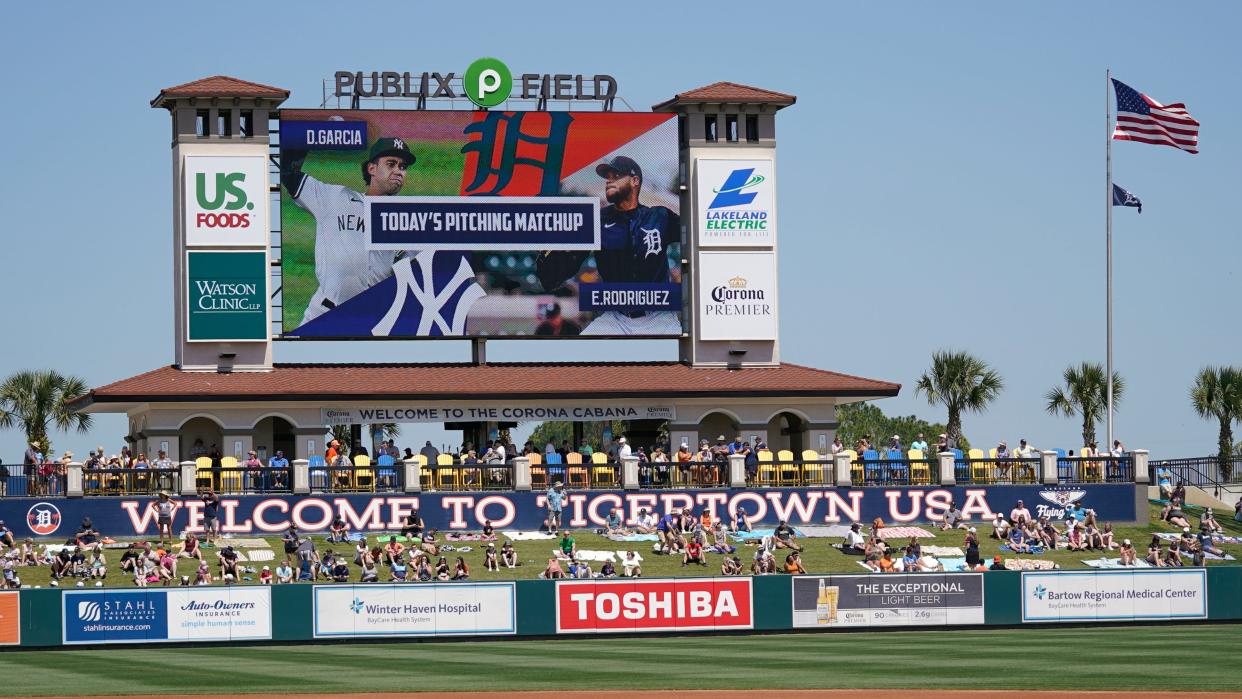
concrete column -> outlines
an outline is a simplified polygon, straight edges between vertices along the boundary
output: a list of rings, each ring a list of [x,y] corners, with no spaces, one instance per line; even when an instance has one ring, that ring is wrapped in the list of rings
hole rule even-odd
[[[404,492],[409,493],[416,493],[421,492],[420,463],[416,459],[409,461],[398,461],[398,467],[403,470],[404,486]]]
[[[180,477],[180,494],[183,496],[193,496],[197,495],[197,469],[195,461],[183,461],[179,463]]]
[[[1137,449],[1132,452],[1133,455],[1135,483],[1142,484],[1150,484],[1149,461],[1149,450],[1143,449]]]
[[[745,456],[738,454],[733,454],[728,457],[729,461],[730,477],[730,488],[746,488]]]
[[[833,456],[835,476],[837,486],[847,488],[852,487],[852,478],[851,463],[849,454],[843,452],[839,452]]]
[[[309,461],[303,458],[299,458],[291,461],[292,481],[292,492],[296,495],[306,495],[310,493],[309,472]]]
[[[70,462],[66,468],[66,496],[73,498],[81,497],[84,495],[83,472],[82,474],[83,467],[81,463],[77,462]]]
[[[954,462],[955,456],[953,452],[939,452],[937,455],[940,474],[940,479],[941,485],[948,486],[952,486],[956,485],[955,463]]]
[[[1057,452],[1045,450],[1040,452],[1040,482],[1047,485],[1054,485],[1059,482],[1057,460]]]
[[[514,479],[514,489],[517,491],[528,491],[532,490],[530,463],[529,457],[525,456],[519,456],[512,459]]]

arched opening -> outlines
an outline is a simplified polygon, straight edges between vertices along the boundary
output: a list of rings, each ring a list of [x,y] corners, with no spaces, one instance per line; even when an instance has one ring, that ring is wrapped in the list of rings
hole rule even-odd
[[[293,425],[287,420],[280,416],[269,416],[260,420],[253,428],[253,447],[259,457],[264,463],[278,451],[283,451],[285,458],[292,460],[296,446]]]
[[[723,436],[726,441],[731,441],[740,431],[739,423],[734,417],[726,413],[717,411],[708,414],[702,417],[698,425],[699,440],[706,439],[711,443],[715,443],[717,437]],[[690,445],[692,451],[697,445]],[[677,445],[671,447],[676,450]]]
[[[214,447],[221,447],[223,440],[223,431],[221,425],[209,418],[200,416],[192,418],[181,425],[179,441],[180,453],[180,460],[193,460],[199,456],[205,456]]]
[[[773,451],[788,449],[798,456],[808,445],[806,421],[800,416],[791,412],[780,412],[773,416],[769,422],[767,429],[769,438],[768,442]]]

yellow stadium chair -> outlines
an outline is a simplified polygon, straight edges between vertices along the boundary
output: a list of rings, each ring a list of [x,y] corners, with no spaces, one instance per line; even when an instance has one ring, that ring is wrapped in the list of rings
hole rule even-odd
[[[231,456],[226,456],[221,459],[221,490],[224,492],[240,492],[242,488],[242,474],[238,466],[238,462],[236,458]]]
[[[921,463],[925,458],[923,451],[919,449],[909,449],[907,452],[907,458],[910,462],[910,480],[912,484],[916,484],[931,485],[930,465],[926,463]]]
[[[777,460],[779,463],[779,481],[783,484],[792,484],[797,482],[798,466],[794,462],[794,453],[790,450],[779,450],[777,454]]]
[[[202,489],[212,488],[213,486],[211,467],[211,458],[204,456],[195,459],[196,470],[195,475],[197,488]]]
[[[530,465],[534,466],[543,464],[543,454],[537,452],[533,452],[527,455]]]
[[[976,448],[971,448],[968,452],[968,457],[971,467],[971,474],[972,482],[977,483],[988,483],[990,480],[990,473],[989,464],[980,462],[985,458],[984,452],[980,449]]]
[[[372,465],[371,458],[367,455],[357,455],[353,457],[353,465],[356,467],[368,467]]]
[[[1082,461],[1080,464],[1080,478],[1085,482],[1097,482],[1101,480],[1101,463],[1098,461]],[[1080,449],[1080,457],[1091,457],[1089,448],[1084,447]]]
[[[578,452],[570,452],[566,455],[565,462],[566,465],[578,465],[582,464],[582,454]]]
[[[865,474],[863,466],[859,461],[857,451],[852,449],[844,449],[841,453],[848,455],[850,463],[851,475],[851,483],[855,485],[860,485],[865,482]]]
[[[458,488],[457,469],[452,468],[454,465],[454,460],[451,454],[440,454],[437,456],[436,483],[437,490],[453,490]]]
[[[594,478],[595,483],[603,485],[615,485],[615,472],[613,468],[608,465],[608,459],[607,454],[600,452],[594,452],[591,457],[592,468],[591,472]]]
[[[759,470],[758,471],[758,483],[766,485],[771,485],[775,483],[776,479],[776,468],[773,464],[773,453],[767,449],[758,451]]]
[[[801,456],[802,464],[802,476],[805,483],[810,484],[814,483],[817,484],[824,482],[823,476],[824,472],[822,464],[808,462],[820,461],[820,455],[814,450],[802,450]]]
[[[418,466],[420,484],[423,490],[429,490],[433,488],[434,482],[432,470],[428,466],[428,460],[426,455],[420,454],[415,455],[415,462]]]
[[[596,465],[603,464],[607,464],[608,462],[606,453],[601,452],[593,452],[591,458],[591,463]]]

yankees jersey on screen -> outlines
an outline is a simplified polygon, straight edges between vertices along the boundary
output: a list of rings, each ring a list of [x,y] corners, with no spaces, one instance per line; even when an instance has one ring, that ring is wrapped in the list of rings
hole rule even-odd
[[[425,335],[460,335],[465,333],[465,322],[470,306],[486,294],[475,281],[472,267],[464,253],[449,251],[368,251],[364,195],[343,186],[325,184],[304,173],[297,191],[292,193],[294,202],[316,218],[315,271],[319,287],[311,297],[296,334],[314,335],[317,327],[348,325],[353,335],[388,336],[397,328],[409,331],[411,325]],[[325,314],[372,289],[371,297],[381,294],[392,297],[386,314],[369,320],[353,312],[340,313],[341,319],[327,318],[311,323]],[[395,276],[396,284],[380,284]],[[351,305],[374,308],[373,303]]]

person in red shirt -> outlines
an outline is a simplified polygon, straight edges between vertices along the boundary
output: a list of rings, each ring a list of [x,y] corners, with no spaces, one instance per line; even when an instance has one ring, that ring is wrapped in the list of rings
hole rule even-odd
[[[269,566],[265,565],[259,575],[259,582],[263,585],[271,585],[272,583],[273,575]]]
[[[691,539],[686,545],[683,555],[683,568],[691,563],[697,563],[703,566],[707,566],[703,553],[702,546],[697,539]]]

